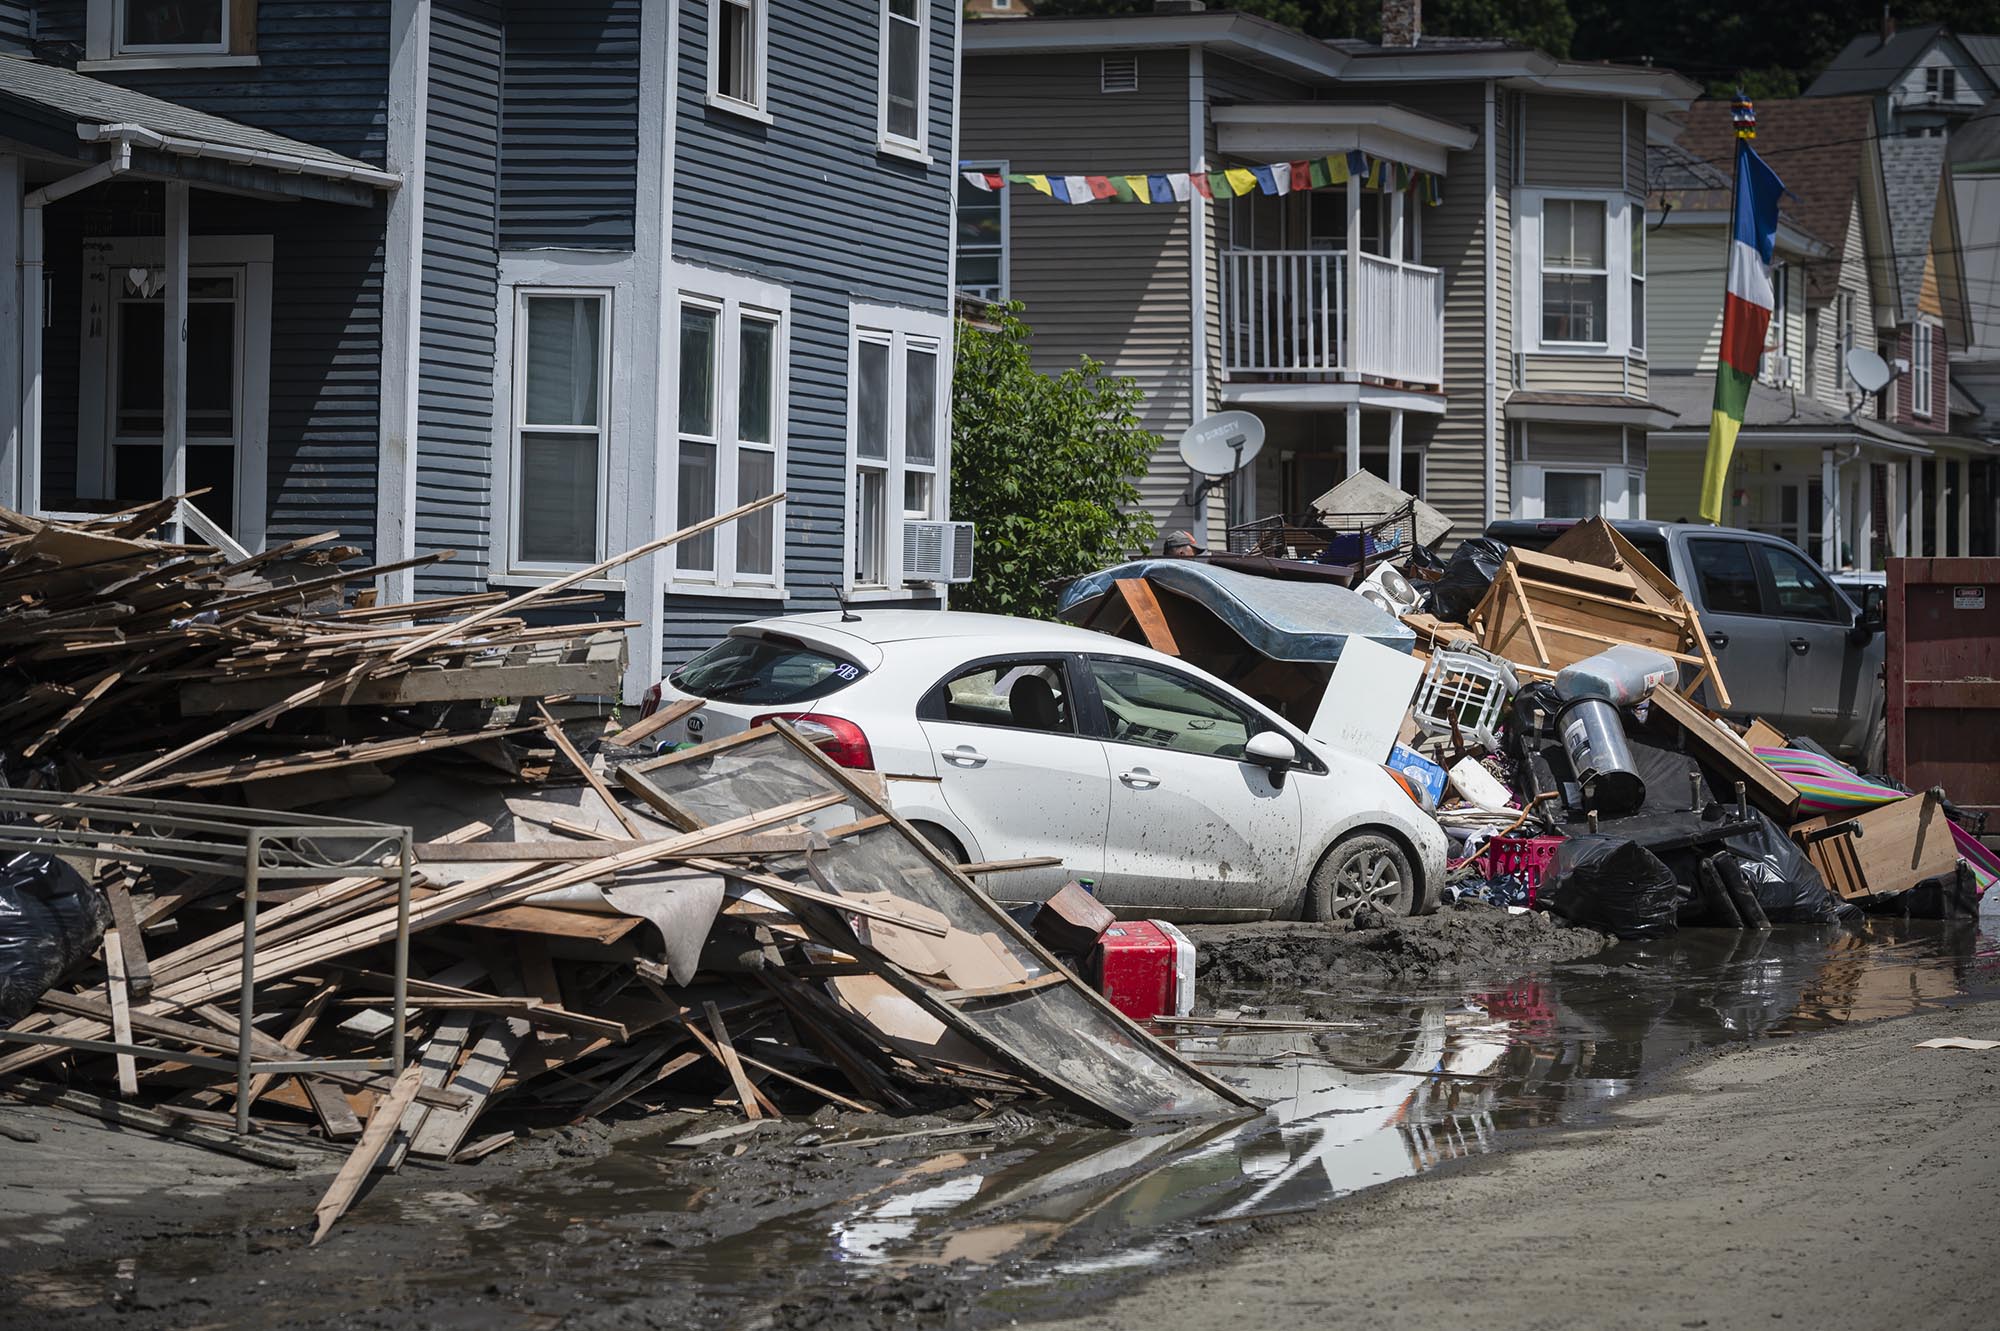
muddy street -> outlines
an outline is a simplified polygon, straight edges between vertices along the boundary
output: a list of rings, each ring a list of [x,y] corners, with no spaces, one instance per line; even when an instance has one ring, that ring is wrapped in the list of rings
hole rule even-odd
[[[1248,1118],[1118,1133],[1049,1112],[896,1118],[832,1112],[752,1129],[731,1113],[665,1115],[550,1130],[480,1164],[417,1168],[381,1180],[333,1242],[304,1246],[322,1175],[273,1184],[224,1167],[119,1196],[72,1178],[67,1212],[0,1194],[0,1263],[14,1326],[883,1326],[1076,1318],[1108,1326],[1158,1321],[1160,1291],[1171,1288],[1177,1326],[1213,1325],[1248,1299],[1278,1299],[1287,1311],[1266,1323],[1376,1316],[1450,1326],[1476,1272],[1490,1297],[1496,1271],[1533,1258],[1577,1274],[1646,1259],[1648,1298],[1673,1300],[1696,1265],[1782,1251],[1795,1277],[1847,1267],[1826,1238],[1749,1227],[1754,1216],[1869,1195],[1853,1226],[1864,1244],[1897,1244],[1896,1282],[1949,1254],[1950,1228],[1909,1208],[1981,1195],[1941,1164],[1981,1135],[1944,1108],[1990,1088],[1987,1054],[1908,1050],[1923,1034],[1994,1034],[1994,960],[1974,927],[1873,921],[1864,930],[1688,931],[1665,943],[1619,944],[1536,917],[1476,908],[1344,934],[1307,926],[1212,926],[1201,930],[1203,1011],[1225,1026],[1183,1025],[1173,1041],[1184,1055],[1270,1108]],[[36,1144],[0,1140],[6,1160],[97,1159],[102,1130],[45,1117]],[[1696,1241],[1654,1245],[1639,1236],[1663,1196]],[[1901,1191],[1836,1188],[1857,1153]],[[1522,1204],[1528,1223],[1512,1213],[1512,1178],[1530,1181]],[[1355,1251],[1409,1253],[1393,1262],[1353,1262]],[[1865,1081],[1873,1091],[1822,1096],[1818,1088]],[[1833,1155],[1847,1134],[1881,1149]],[[63,1170],[43,1168],[33,1187],[44,1198]],[[1556,1269],[1518,1288],[1557,1283]]]

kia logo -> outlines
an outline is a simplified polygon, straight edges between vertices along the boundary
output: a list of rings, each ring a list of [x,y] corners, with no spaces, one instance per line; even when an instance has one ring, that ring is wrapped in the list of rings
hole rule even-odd
[[[699,735],[704,730],[704,723],[702,718],[698,716],[690,716],[686,723],[686,729],[690,735]]]

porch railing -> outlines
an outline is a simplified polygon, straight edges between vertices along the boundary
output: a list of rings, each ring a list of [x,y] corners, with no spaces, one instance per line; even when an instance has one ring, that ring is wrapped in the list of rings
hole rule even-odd
[[[1347,256],[1345,251],[1249,250],[1221,254],[1221,309],[1224,375],[1231,380],[1279,379],[1308,381],[1366,376],[1426,385],[1442,383],[1442,279],[1437,269],[1364,254],[1360,256],[1360,296],[1351,347],[1347,311]]]

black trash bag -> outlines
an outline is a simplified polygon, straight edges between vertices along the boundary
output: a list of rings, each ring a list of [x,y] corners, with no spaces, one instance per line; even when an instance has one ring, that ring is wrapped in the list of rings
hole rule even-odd
[[[1526,684],[1517,691],[1510,704],[1512,722],[1511,733],[1512,742],[1511,749],[1516,759],[1524,759],[1531,744],[1560,746],[1555,729],[1555,720],[1563,701],[1551,682],[1543,680]],[[1542,713],[1540,737],[1536,735],[1536,711]]]
[[[1462,624],[1483,598],[1500,571],[1508,546],[1503,542],[1483,537],[1473,537],[1461,543],[1453,554],[1438,582],[1432,586],[1430,612],[1443,620]]]
[[[1864,909],[1868,915],[1883,915],[1926,920],[1963,920],[1976,918],[1980,909],[1976,878],[1962,861],[1952,872],[1925,879],[1905,891],[1867,900]]]
[[[95,952],[112,920],[108,901],[69,864],[44,854],[23,853],[0,865],[0,1025],[10,1025],[22,1018],[67,971]]]
[[[1752,809],[1759,830],[1734,836],[1722,844],[1738,859],[1744,883],[1757,898],[1771,924],[1816,923],[1859,920],[1862,913],[1857,906],[1836,896],[1825,885],[1821,875],[1794,841],[1766,815]]]
[[[1537,901],[1573,923],[1605,931],[1627,940],[1660,938],[1673,935],[1683,890],[1670,870],[1656,856],[1632,840],[1601,835],[1589,835],[1565,839],[1545,872]]]

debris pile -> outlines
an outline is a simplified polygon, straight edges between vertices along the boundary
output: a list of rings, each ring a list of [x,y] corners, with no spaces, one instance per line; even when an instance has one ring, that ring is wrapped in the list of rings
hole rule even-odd
[[[615,692],[623,663],[616,625],[531,626],[520,612],[607,565],[518,596],[362,608],[321,599],[372,570],[336,571],[349,553],[323,539],[233,564],[216,549],[143,538],[157,514],[79,526],[0,515],[19,598],[0,612],[9,667],[0,703],[36,751],[10,756],[0,835],[18,877],[59,880],[105,905],[38,982],[0,1042],[0,1095],[44,1102],[285,1167],[334,1149],[348,1156],[320,1211],[322,1236],[378,1167],[478,1156],[513,1141],[515,1126],[575,1122],[624,1106],[673,1111],[731,1106],[751,1121],[820,1108],[894,1112],[1052,1097],[1109,1124],[1229,1113],[1245,1101],[1130,1022],[894,814],[872,774],[843,771],[783,723],[660,755],[643,740],[673,719],[664,712],[617,730],[588,699]],[[336,800],[344,818],[256,807],[266,793],[293,807]]]

